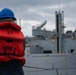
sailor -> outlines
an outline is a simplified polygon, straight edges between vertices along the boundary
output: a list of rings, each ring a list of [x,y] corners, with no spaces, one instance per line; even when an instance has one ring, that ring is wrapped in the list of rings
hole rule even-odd
[[[14,53],[14,52],[11,52],[9,53],[9,51],[8,51],[10,49],[10,51],[14,51],[16,48],[9,47],[10,44],[11,46],[13,45],[14,47],[15,45],[10,43],[11,42],[8,38],[7,42],[5,41],[5,39],[3,39],[3,43],[5,41],[5,43],[1,45],[1,42],[0,42],[0,46],[2,46],[5,45],[5,43],[6,43],[7,46],[6,46],[2,48],[0,47],[0,75],[24,75],[24,72],[23,72],[23,66],[25,64],[24,51],[25,48],[21,48],[25,46],[23,45],[21,43],[25,44],[22,41],[19,46],[21,46],[20,49],[18,48],[18,50],[15,51],[17,51],[20,50],[20,53],[23,52],[23,54],[17,56],[17,54],[15,54],[14,55],[13,54],[11,55],[11,53]],[[5,8],[1,10],[1,12],[0,12],[0,25],[4,25],[5,24],[7,25],[7,24],[11,24],[13,26],[14,25],[15,26],[16,25],[16,27],[18,27],[19,32],[20,31],[20,27],[15,22],[16,21],[16,18],[15,18],[13,11],[10,9],[9,8]],[[5,52],[3,54],[1,54],[2,50],[5,50]],[[1,37],[2,35],[0,35]],[[7,42],[9,42],[8,44]],[[7,53],[9,53],[8,55]],[[20,34],[21,34],[21,31]],[[15,52],[18,53],[18,52]],[[6,50],[8,50],[6,51]],[[17,28],[16,28],[17,29]],[[5,35],[4,35],[5,36]],[[11,35],[12,36],[12,35]],[[23,36],[22,36],[23,37]],[[16,41],[15,41],[16,42]],[[4,54],[5,53],[5,54]]]

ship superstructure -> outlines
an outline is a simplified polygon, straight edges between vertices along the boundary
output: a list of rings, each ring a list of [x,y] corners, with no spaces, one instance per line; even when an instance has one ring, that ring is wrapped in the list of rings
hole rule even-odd
[[[27,38],[26,43],[27,41],[26,48],[26,63],[24,68],[25,74],[26,75],[30,75],[28,74],[35,75],[76,75],[76,29],[73,33],[71,30],[65,32],[67,33],[64,33],[64,27],[65,29],[64,22],[64,12],[62,11],[63,12],[58,11],[58,13],[56,10],[55,14],[56,20],[56,29],[53,31],[49,31],[41,28],[48,22],[46,21],[44,21],[41,25],[37,27],[33,27],[32,29],[32,33],[33,37],[27,37],[26,40]]]

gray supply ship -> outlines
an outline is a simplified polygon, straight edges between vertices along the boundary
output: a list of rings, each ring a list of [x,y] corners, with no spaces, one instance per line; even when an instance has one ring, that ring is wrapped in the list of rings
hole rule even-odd
[[[58,11],[58,13],[56,10],[55,14],[56,22],[56,29],[53,31],[49,31],[45,29],[42,29],[42,28],[46,23],[48,21],[43,21],[45,22],[40,25],[41,26],[36,27],[32,27],[32,33],[33,37],[27,37],[26,40],[26,47],[25,51],[26,55],[25,54],[26,62],[26,63],[23,68],[24,70],[25,75],[76,75],[76,29],[73,33],[72,30],[66,31],[66,33],[64,33],[64,27],[65,29],[64,22],[64,12],[62,11],[63,12]]]

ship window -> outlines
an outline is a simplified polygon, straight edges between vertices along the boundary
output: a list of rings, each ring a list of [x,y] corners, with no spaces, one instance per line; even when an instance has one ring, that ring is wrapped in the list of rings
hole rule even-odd
[[[48,54],[53,52],[50,50],[46,51],[43,51],[44,54]]]
[[[36,47],[39,47],[39,45],[36,45]]]
[[[71,49],[70,52],[73,53],[74,49]]]

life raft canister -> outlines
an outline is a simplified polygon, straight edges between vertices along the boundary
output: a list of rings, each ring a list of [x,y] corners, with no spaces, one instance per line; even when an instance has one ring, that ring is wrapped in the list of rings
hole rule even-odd
[[[0,62],[6,62],[12,60],[21,60],[23,64],[25,64],[25,60],[24,55],[25,54],[24,51],[25,47],[24,49],[24,43],[25,39],[22,32],[21,31],[21,27],[16,24],[12,22],[3,22],[1,23],[0,24]]]

